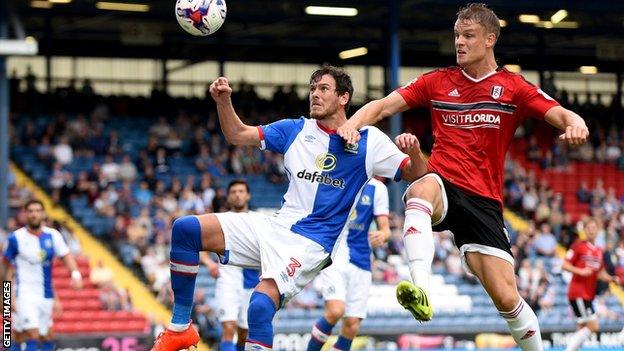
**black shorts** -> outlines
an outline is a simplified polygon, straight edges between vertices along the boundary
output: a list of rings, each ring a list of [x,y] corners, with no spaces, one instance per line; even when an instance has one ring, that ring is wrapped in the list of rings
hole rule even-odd
[[[586,300],[579,298],[574,300],[570,299],[569,302],[577,318],[577,323],[584,323],[596,317],[594,308],[593,307],[593,300]]]
[[[513,265],[513,257],[509,237],[504,225],[503,214],[499,203],[495,200],[470,194],[449,182],[440,176],[443,183],[447,199],[447,208],[446,215],[442,221],[433,227],[433,231],[439,231],[450,230],[454,236],[455,245],[461,250],[462,246],[469,244],[476,244],[498,249],[508,253]]]

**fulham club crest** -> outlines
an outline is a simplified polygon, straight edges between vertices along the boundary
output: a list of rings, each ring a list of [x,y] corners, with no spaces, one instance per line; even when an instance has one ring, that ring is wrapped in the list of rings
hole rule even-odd
[[[491,94],[492,98],[496,99],[500,98],[503,94],[504,88],[501,86],[493,86],[491,90]]]

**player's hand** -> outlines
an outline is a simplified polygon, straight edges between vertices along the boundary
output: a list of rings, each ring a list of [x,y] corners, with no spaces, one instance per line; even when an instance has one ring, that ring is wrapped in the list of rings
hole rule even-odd
[[[360,141],[361,136],[358,130],[347,124],[341,126],[337,129],[336,133],[344,139],[346,144],[356,144]]]
[[[405,153],[409,155],[414,155],[420,153],[420,145],[418,140],[416,136],[412,134],[408,133],[404,133],[399,135],[395,139],[395,143],[400,150]]]
[[[565,132],[559,136],[559,140],[566,141],[570,145],[580,145],[586,142],[589,135],[588,128],[584,125],[575,125],[571,126],[567,126]]]
[[[593,272],[593,270],[592,269],[588,267],[583,267],[585,268],[580,268],[577,274],[581,276],[590,276]]]
[[[380,231],[370,231],[369,234],[368,239],[369,237],[369,243],[372,248],[377,248],[383,246],[386,241],[386,236],[384,232]]]
[[[224,77],[219,77],[211,84],[209,90],[212,97],[217,103],[225,103],[229,102],[232,92],[232,88],[230,87],[228,79]]]
[[[209,267],[208,268],[210,276],[216,279],[219,275],[219,268],[218,264],[215,264]]]
[[[81,276],[79,271],[76,270],[71,273],[71,285],[73,289],[78,290],[82,289],[83,285],[83,281],[82,276]]]

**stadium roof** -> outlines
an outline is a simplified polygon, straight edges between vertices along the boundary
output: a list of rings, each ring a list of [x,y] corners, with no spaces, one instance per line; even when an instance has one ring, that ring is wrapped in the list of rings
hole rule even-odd
[[[325,0],[313,1],[227,0],[228,12],[226,22],[219,32],[209,37],[197,38],[183,32],[174,18],[174,0],[142,0],[151,7],[148,12],[107,11],[96,8],[96,0],[64,0],[70,3],[55,3],[49,8],[34,8],[32,4],[46,6],[46,0],[9,0],[27,34],[39,39],[40,53],[52,55],[113,57],[142,57],[171,59],[282,62],[292,62],[384,65],[387,61],[388,0]],[[504,1],[487,2],[507,24],[502,30],[496,53],[501,64],[519,64],[525,69],[577,70],[580,65],[597,65],[601,71],[620,71],[624,64],[624,1],[604,0],[544,1],[540,0]],[[441,0],[399,0],[402,66],[440,66],[454,63],[452,28],[457,10],[465,1]],[[358,15],[353,17],[306,16],[304,9],[310,5],[357,7]],[[368,48],[368,55],[342,61],[338,57],[339,51],[363,46]],[[550,17],[563,8],[569,13],[562,21],[565,25],[579,28],[558,28],[550,22]],[[539,24],[521,23],[519,18],[520,14],[539,15]],[[140,0],[110,0],[136,3]]]

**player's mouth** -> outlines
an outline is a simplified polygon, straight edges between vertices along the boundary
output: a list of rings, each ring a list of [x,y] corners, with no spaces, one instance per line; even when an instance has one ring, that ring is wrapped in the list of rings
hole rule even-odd
[[[462,56],[468,54],[465,51],[461,50],[457,50],[456,52],[457,56]]]

